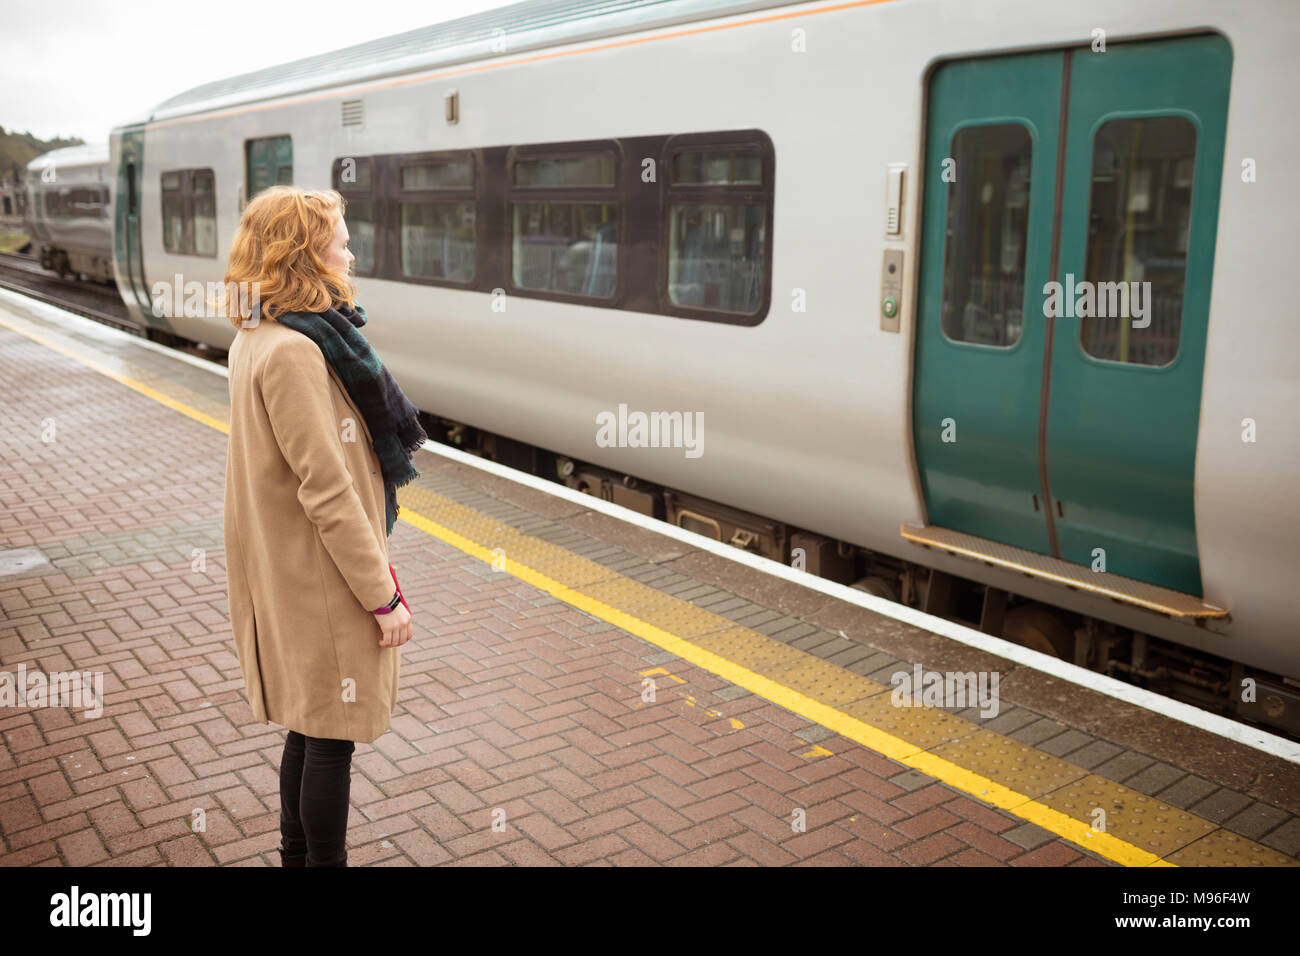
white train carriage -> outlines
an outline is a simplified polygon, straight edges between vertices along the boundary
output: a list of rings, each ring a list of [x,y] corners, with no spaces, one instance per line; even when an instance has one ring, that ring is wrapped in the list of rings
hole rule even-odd
[[[828,2],[531,2],[207,85],[175,97],[113,135],[113,166],[119,176],[117,283],[142,322],[223,348],[235,332],[222,318],[150,312],[158,281],[221,282],[228,246],[247,196],[276,181],[345,193],[361,297],[372,318],[366,335],[423,410],[669,490],[666,517],[789,560],[793,532],[841,545],[813,556],[870,555],[871,572],[941,608],[948,575],[983,586],[983,626],[1104,669],[1152,681],[1173,667],[1186,691],[1300,729],[1296,475],[1300,473],[1300,413],[1293,360],[1300,342],[1291,274],[1297,251],[1289,162],[1300,153],[1300,130],[1277,105],[1300,101],[1300,13],[1290,0],[1098,0],[1087,5],[1020,0],[881,0]],[[602,439],[602,420],[661,412],[703,421],[701,446]],[[1250,673],[1268,683],[1268,715],[1235,690]]]
[[[109,149],[107,143],[68,147],[49,151],[32,160],[26,168],[26,227],[33,244],[33,253],[44,267],[63,275],[80,275],[97,282],[113,282],[112,176],[109,171]]]

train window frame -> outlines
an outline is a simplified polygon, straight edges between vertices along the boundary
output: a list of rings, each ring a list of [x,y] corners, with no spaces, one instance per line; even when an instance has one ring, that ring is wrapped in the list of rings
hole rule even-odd
[[[380,165],[374,156],[346,156],[335,158],[331,168],[331,187],[342,196],[346,207],[354,198],[370,202],[375,235],[374,244],[374,261],[371,269],[365,270],[357,269],[354,262],[352,273],[358,277],[383,277],[386,258],[385,238],[388,228],[380,195]],[[370,173],[370,184],[368,189],[350,188],[341,182],[342,165],[349,160],[355,161],[357,169],[366,168]]]
[[[760,128],[741,130],[678,134],[666,138],[660,151],[659,172],[661,185],[657,215],[657,240],[660,246],[655,295],[658,312],[663,315],[753,327],[763,322],[770,313],[772,292],[772,270],[774,235],[775,150],[770,136]],[[671,208],[675,204],[722,205],[757,205],[763,210],[764,246],[761,265],[762,291],[757,308],[751,313],[684,305],[674,302],[669,289],[672,230]],[[739,147],[756,148],[760,159],[760,180],[759,184],[681,183],[673,181],[674,165],[678,154],[707,151],[711,148],[725,150]]]
[[[1097,120],[1090,131],[1089,190],[1086,223],[1092,224],[1096,197],[1096,169],[1098,140],[1104,129],[1116,123],[1149,120],[1176,119],[1184,122],[1192,135],[1191,179],[1186,187],[1179,187],[1175,179],[1174,187],[1188,189],[1186,206],[1188,217],[1183,237],[1190,249],[1183,250],[1182,280],[1180,290],[1182,305],[1178,320],[1176,348],[1166,362],[1156,364],[1100,355],[1091,350],[1085,339],[1085,332],[1097,317],[1084,317],[1077,320],[1078,329],[1073,342],[1085,361],[1103,366],[1133,370],[1140,374],[1154,374],[1169,371],[1181,362],[1183,354],[1183,321],[1187,310],[1186,295],[1194,206],[1193,202],[1197,188],[1197,172],[1201,158],[1203,130],[1196,115],[1176,108],[1150,111],[1118,111],[1108,113]],[[1083,281],[1094,282],[1095,289],[1103,282],[1117,280],[1093,280],[1088,269],[1094,238],[1091,229],[1084,237],[1083,260]],[[1163,207],[1165,200],[1162,196],[1158,205]],[[1148,300],[1148,307],[1153,308],[1154,303]]]
[[[220,251],[216,198],[218,194],[215,169],[211,167],[186,167],[188,168],[162,170],[159,174],[159,210],[163,252],[168,255],[210,259],[218,258]],[[194,204],[194,181],[196,174],[207,174],[212,183],[214,234],[213,251],[208,253],[196,252]],[[169,192],[180,192],[182,235],[180,249],[169,248],[167,244],[167,223],[163,209],[162,195]],[[179,189],[173,190],[165,187],[166,177],[178,174],[180,184]]]
[[[590,140],[508,146],[505,157],[503,206],[504,270],[503,283],[509,294],[536,299],[582,305],[605,309],[622,309],[628,295],[627,214],[628,205],[624,192],[624,172],[627,168],[624,144],[620,139]],[[615,257],[615,284],[610,296],[593,296],[518,285],[514,280],[515,225],[512,210],[514,202],[561,202],[609,204],[614,206],[614,219],[619,237]],[[613,159],[612,183],[605,185],[557,186],[515,185],[517,162],[534,158],[560,158],[609,152]]]
[[[1033,318],[1034,311],[1025,309],[1025,301],[1029,294],[1029,212],[1032,208],[1035,184],[1033,176],[1035,159],[1041,146],[1035,128],[1019,117],[999,117],[995,119],[963,121],[954,128],[947,145],[947,155],[956,157],[956,139],[967,131],[1015,127],[1024,133],[1030,148],[1028,164],[1030,173],[1025,199],[1025,236],[1021,246],[1020,272],[1023,285],[1021,304],[1021,326],[1015,341],[1005,345],[958,338],[950,336],[943,320],[943,310],[946,300],[941,292],[939,307],[939,332],[945,344],[954,348],[971,349],[1009,355],[1024,347],[1026,323]],[[944,192],[945,237],[940,272],[942,289],[948,289],[949,248],[953,238],[949,235],[952,211],[952,197],[954,187],[967,185],[967,181],[957,180],[947,183]]]
[[[384,245],[387,264],[379,277],[397,282],[466,290],[483,288],[485,262],[483,234],[484,230],[483,190],[484,172],[481,149],[458,149],[389,154],[377,158],[380,167],[372,180],[377,186],[381,181],[385,221]],[[474,276],[467,280],[414,275],[409,275],[402,270],[401,221],[401,206],[403,202],[470,202],[474,210]],[[424,163],[450,160],[468,160],[472,178],[471,186],[419,189],[403,189],[401,180],[402,169]]]

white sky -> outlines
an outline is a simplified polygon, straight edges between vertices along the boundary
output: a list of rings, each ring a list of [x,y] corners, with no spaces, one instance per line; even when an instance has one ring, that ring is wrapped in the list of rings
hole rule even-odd
[[[112,127],[143,113],[174,94],[208,82],[510,4],[508,0],[190,0],[0,0],[0,125],[7,131],[28,131],[43,139],[78,136],[88,143],[106,142]]]

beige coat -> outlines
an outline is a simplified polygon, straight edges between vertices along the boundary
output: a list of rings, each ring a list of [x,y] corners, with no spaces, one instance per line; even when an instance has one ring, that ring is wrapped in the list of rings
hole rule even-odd
[[[400,648],[378,646],[381,630],[372,610],[389,603],[395,589],[389,570],[382,474],[365,421],[313,339],[265,317],[256,327],[239,329],[228,355],[231,425],[227,462],[224,523],[229,602],[234,641],[254,717],[314,737],[371,742],[388,730],[398,686]]]

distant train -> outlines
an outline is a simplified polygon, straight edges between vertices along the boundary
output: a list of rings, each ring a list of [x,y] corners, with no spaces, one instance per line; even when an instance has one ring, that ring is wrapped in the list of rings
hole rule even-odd
[[[32,244],[32,253],[43,267],[64,276],[79,276],[106,284],[114,281],[112,249],[113,233],[112,213],[113,177],[109,170],[109,150],[107,144],[68,147],[50,151],[31,161],[26,168],[26,204],[25,225]]]
[[[114,274],[128,308],[153,333],[228,347],[235,332],[222,317],[156,312],[160,289],[175,281],[221,282],[230,241],[247,198],[275,182],[343,192],[368,336],[443,439],[564,481],[668,521],[1180,697],[1300,734],[1300,506],[1300,425],[1292,168],[1300,130],[1277,105],[1300,102],[1300,10],[1291,0],[1101,0],[1085,5],[1022,0],[881,0],[843,3],[547,0],[502,9],[197,87],[112,132]],[[704,424],[698,455],[672,430],[688,417]],[[666,441],[637,441],[647,420],[667,426]],[[602,441],[610,414],[631,426]]]

